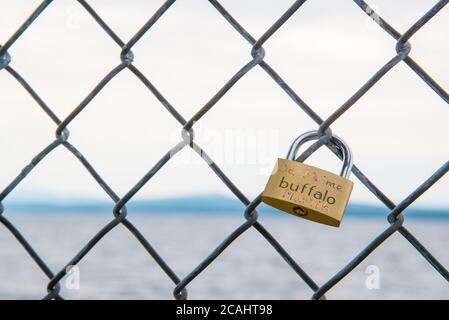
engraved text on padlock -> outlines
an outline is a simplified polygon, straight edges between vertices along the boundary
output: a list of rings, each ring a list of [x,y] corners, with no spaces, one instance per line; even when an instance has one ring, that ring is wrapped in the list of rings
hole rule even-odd
[[[352,164],[352,156],[349,149],[340,138],[334,136],[333,138],[341,149],[345,165],[340,176],[322,169],[292,160],[296,154],[297,150],[302,143],[317,137],[317,132],[313,131],[300,136],[297,140],[296,146],[289,151],[288,159],[279,159],[262,195],[262,201],[271,206],[291,214],[310,220],[324,224],[337,227],[340,225],[346,207],[353,187],[353,182],[344,177],[349,175]]]

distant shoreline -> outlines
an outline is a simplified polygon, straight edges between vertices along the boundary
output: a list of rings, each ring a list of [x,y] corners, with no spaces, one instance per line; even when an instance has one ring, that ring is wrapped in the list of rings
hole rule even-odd
[[[236,199],[219,196],[196,196],[192,197],[185,197],[149,200],[148,201],[140,200],[131,201],[127,206],[129,210],[135,213],[148,214],[159,214],[163,213],[174,214],[228,215],[243,214],[245,206]],[[97,201],[92,200],[48,201],[30,201],[4,202],[5,213],[12,212],[17,212],[30,214],[37,213],[77,213],[81,214],[86,213],[105,213],[112,212],[114,205],[112,202]],[[345,216],[349,216],[365,218],[374,217],[380,217],[385,218],[388,214],[390,210],[385,207],[363,204],[350,204],[346,210]],[[404,211],[407,217],[438,219],[449,219],[449,209],[434,208],[421,208],[412,206]],[[264,204],[258,207],[258,211],[264,214],[279,214],[279,211]]]

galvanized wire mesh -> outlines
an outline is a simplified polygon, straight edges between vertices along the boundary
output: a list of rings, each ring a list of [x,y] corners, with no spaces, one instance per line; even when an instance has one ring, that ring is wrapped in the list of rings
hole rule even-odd
[[[51,4],[52,0],[41,1],[37,8],[0,49],[0,71],[7,72],[19,82],[56,125],[56,139],[38,154],[0,194],[0,222],[9,230],[28,253],[49,280],[45,299],[62,299],[60,292],[60,282],[67,273],[67,267],[78,264],[85,256],[104,236],[118,225],[123,224],[137,239],[149,254],[174,283],[174,298],[179,299],[187,299],[187,286],[242,234],[251,228],[255,228],[278,253],[281,257],[312,290],[312,299],[325,299],[325,294],[352,271],[369,255],[394,233],[398,232],[449,282],[449,272],[414,236],[404,225],[405,210],[420,196],[435,184],[449,169],[449,162],[446,162],[399,204],[395,204],[354,165],[352,172],[362,184],[390,210],[388,217],[388,227],[332,277],[322,285],[317,284],[299,265],[261,223],[256,209],[261,202],[261,195],[250,201],[195,141],[193,127],[237,82],[254,68],[258,66],[264,70],[296,104],[304,113],[316,122],[321,138],[301,155],[297,160],[303,161],[320,147],[326,145],[337,157],[341,157],[336,147],[329,139],[332,135],[331,125],[336,121],[393,68],[402,61],[448,104],[449,94],[410,56],[411,48],[409,40],[431,19],[448,4],[449,0],[440,0],[406,31],[403,35],[381,17],[363,0],[352,0],[360,9],[371,17],[386,32],[397,41],[396,48],[397,54],[380,69],[359,89],[327,118],[323,119],[309,106],[298,95],[264,59],[265,53],[263,46],[280,27],[297,12],[306,1],[302,0],[296,1],[288,9],[259,39],[255,39],[217,0],[208,1],[244,39],[252,45],[252,59],[239,70],[223,86],[193,117],[187,120],[171,105],[151,82],[133,63],[132,48],[142,37],[170,8],[176,0],[167,0],[128,42],[123,41],[101,17],[87,1],[77,0],[81,5],[116,44],[121,48],[120,63],[106,75],[75,109],[64,119],[60,119],[28,83],[10,64],[11,59],[8,50]],[[133,197],[174,155],[185,147],[189,147],[201,156],[212,170],[241,202],[246,206],[243,223],[227,237],[184,278],[180,279],[158,252],[133,224],[127,218],[126,205]],[[116,76],[125,69],[130,70],[160,102],[165,109],[178,121],[182,129],[182,139],[172,148],[122,197],[118,196],[77,148],[69,142],[69,133],[68,126],[104,87]],[[60,270],[54,273],[17,228],[3,214],[5,209],[1,203],[27,176],[41,160],[59,147],[64,147],[76,157],[114,203],[113,219],[106,225]]]

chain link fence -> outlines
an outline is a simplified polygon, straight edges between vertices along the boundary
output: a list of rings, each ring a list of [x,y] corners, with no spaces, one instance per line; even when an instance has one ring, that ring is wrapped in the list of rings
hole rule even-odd
[[[398,232],[426,259],[445,280],[449,281],[449,272],[419,241],[404,225],[406,210],[413,202],[436,183],[449,169],[449,161],[445,163],[407,197],[397,204],[392,201],[354,164],[352,172],[362,184],[390,210],[387,218],[388,224],[385,230],[374,239],[343,268],[323,284],[319,285],[299,265],[261,223],[256,209],[261,202],[260,195],[250,201],[195,141],[193,127],[239,80],[256,67],[262,68],[285,93],[293,100],[300,110],[312,119],[317,125],[321,138],[308,148],[297,160],[303,161],[321,146],[327,146],[337,157],[342,157],[330,140],[332,135],[331,126],[367,92],[399,63],[403,62],[443,100],[449,104],[449,94],[410,56],[411,50],[410,39],[441,10],[448,4],[449,0],[440,0],[431,8],[402,35],[396,29],[381,17],[364,0],[352,0],[361,10],[361,14],[367,14],[387,33],[396,40],[396,54],[344,103],[327,118],[323,119],[307,104],[301,98],[264,59],[265,53],[263,45],[289,19],[299,10],[306,0],[295,1],[288,9],[259,39],[255,39],[217,0],[208,1],[221,15],[252,47],[251,53],[252,59],[233,75],[213,97],[190,119],[186,119],[171,105],[151,82],[133,63],[132,48],[142,37],[170,8],[176,0],[167,0],[128,42],[122,40],[87,1],[77,0],[80,4],[116,44],[121,48],[120,63],[104,77],[76,108],[64,119],[59,118],[32,87],[10,64],[12,57],[7,52],[45,11],[53,0],[47,0],[41,2],[32,14],[0,48],[0,72],[7,72],[18,81],[56,125],[56,139],[34,157],[31,161],[0,194],[0,221],[14,236],[49,280],[45,299],[62,299],[60,282],[67,274],[69,266],[77,265],[102,238],[119,224],[125,226],[174,283],[174,298],[179,299],[186,299],[188,285],[241,235],[251,228],[256,229],[305,283],[310,287],[312,299],[326,299],[325,295],[329,290],[350,273],[388,238]],[[166,262],[157,250],[127,218],[127,210],[126,205],[133,197],[174,155],[185,147],[189,147],[203,158],[209,167],[246,207],[242,224],[227,237],[184,278],[180,278]],[[122,197],[116,194],[79,150],[69,140],[69,125],[89,104],[96,95],[115,77],[125,69],[130,70],[160,102],[163,107],[178,121],[182,130],[182,139],[172,148]],[[27,176],[45,157],[60,147],[66,148],[79,160],[88,172],[115,204],[113,211],[113,219],[106,225],[60,270],[52,271],[33,247],[15,226],[3,214],[7,209],[1,203]]]

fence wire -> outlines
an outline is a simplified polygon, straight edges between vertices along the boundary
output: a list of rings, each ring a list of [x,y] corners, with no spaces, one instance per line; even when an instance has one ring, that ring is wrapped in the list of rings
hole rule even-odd
[[[241,235],[251,228],[255,228],[279,254],[312,291],[311,299],[326,299],[325,294],[351,272],[369,255],[394,233],[398,232],[449,282],[449,272],[419,241],[404,225],[405,210],[420,196],[435,184],[449,169],[449,161],[445,163],[409,195],[398,204],[390,200],[355,164],[351,171],[363,185],[390,210],[387,219],[389,226],[343,267],[323,284],[319,285],[309,276],[262,224],[259,220],[257,208],[261,201],[261,194],[252,200],[248,199],[220,168],[195,141],[193,127],[239,80],[257,66],[263,69],[273,80],[296,104],[299,108],[317,124],[317,129],[323,137],[307,150],[296,160],[303,161],[321,146],[325,145],[338,157],[342,157],[329,139],[332,134],[331,125],[336,121],[393,68],[402,61],[439,96],[449,104],[449,94],[410,56],[411,48],[409,40],[429,21],[448,4],[449,0],[440,0],[431,8],[402,35],[363,0],[353,0],[354,4],[370,17],[386,32],[396,40],[396,54],[361,87],[327,118],[323,119],[302,99],[264,59],[265,53],[263,46],[278,29],[299,10],[306,0],[295,1],[281,17],[257,40],[216,0],[208,1],[244,39],[252,45],[251,55],[252,59],[234,74],[212,98],[190,119],[185,119],[141,71],[133,63],[132,48],[142,37],[170,8],[176,0],[165,1],[162,5],[130,40],[126,42],[120,38],[87,1],[77,0],[80,4],[115,43],[121,48],[120,63],[107,74],[84,99],[66,118],[61,120],[43,100],[27,81],[10,65],[11,59],[8,51],[45,11],[53,1],[47,0],[41,2],[32,14],[0,48],[0,71],[7,72],[18,81],[56,125],[56,138],[34,158],[0,194],[0,221],[14,236],[49,280],[46,294],[42,299],[62,299],[60,282],[68,272],[68,267],[78,264],[85,256],[102,238],[119,224],[124,225],[162,269],[174,284],[174,298],[179,299],[187,299],[187,288],[190,283]],[[210,168],[239,200],[246,206],[243,223],[227,237],[184,278],[178,276],[158,252],[134,225],[127,218],[127,210],[126,205],[134,196],[174,155],[185,147],[189,147],[203,158]],[[70,143],[68,126],[89,104],[96,95],[115,77],[125,69],[130,70],[160,102],[165,109],[179,122],[182,132],[180,142],[174,146],[122,197],[116,194],[75,145]],[[113,219],[106,225],[59,271],[53,272],[22,234],[3,214],[5,209],[2,202],[48,154],[61,147],[66,148],[77,158],[115,204],[113,211]]]

